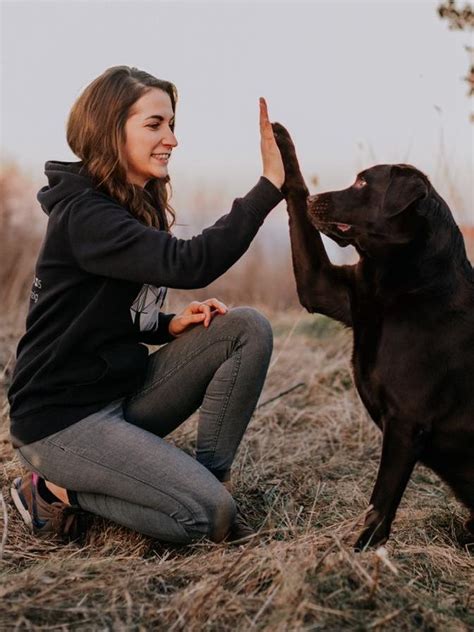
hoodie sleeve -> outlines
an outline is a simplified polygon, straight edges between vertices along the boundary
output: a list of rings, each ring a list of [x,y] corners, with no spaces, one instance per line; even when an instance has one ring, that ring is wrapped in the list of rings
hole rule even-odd
[[[156,330],[147,330],[139,332],[139,341],[147,344],[156,345],[161,345],[176,339],[169,331],[169,326],[170,322],[175,315],[175,313],[166,314],[160,311],[158,327]]]
[[[235,199],[230,212],[200,234],[187,240],[177,238],[166,232],[142,224],[124,208],[106,196],[82,197],[71,204],[68,220],[69,238],[72,252],[79,266],[90,273],[119,279],[183,289],[192,289],[206,286],[221,275],[245,253],[268,213],[283,199],[281,192],[267,179],[262,176],[257,183],[244,197]]]

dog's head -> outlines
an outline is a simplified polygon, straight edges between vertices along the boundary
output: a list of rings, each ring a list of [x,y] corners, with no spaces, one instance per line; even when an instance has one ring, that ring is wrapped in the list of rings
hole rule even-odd
[[[358,174],[354,183],[347,189],[319,194],[308,198],[308,213],[313,225],[341,246],[352,245],[362,252],[373,253],[381,252],[385,248],[407,243],[413,240],[423,222],[423,218],[413,211],[416,205],[430,194],[431,186],[427,177],[413,166],[402,164],[394,165],[377,165]]]

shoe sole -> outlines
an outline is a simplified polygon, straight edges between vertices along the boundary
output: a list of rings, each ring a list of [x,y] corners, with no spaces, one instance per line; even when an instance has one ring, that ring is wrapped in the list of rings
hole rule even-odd
[[[13,483],[10,489],[10,493],[13,501],[23,520],[28,527],[32,530],[33,528],[32,519],[30,514],[24,505],[22,501],[17,488],[21,485],[21,478],[16,478]]]

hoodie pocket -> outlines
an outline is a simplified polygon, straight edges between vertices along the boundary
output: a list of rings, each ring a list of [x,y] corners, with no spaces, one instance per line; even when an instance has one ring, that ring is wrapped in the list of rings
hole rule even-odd
[[[56,368],[54,380],[50,375],[51,385],[59,388],[74,386],[84,386],[98,382],[105,376],[108,370],[107,364],[103,358],[90,354],[80,354],[70,360],[62,366]]]
[[[110,378],[117,380],[132,380],[141,378],[146,369],[148,357],[148,350],[144,345],[133,343],[116,343],[108,347],[102,348],[99,352],[101,359],[105,362],[107,367],[105,373]]]

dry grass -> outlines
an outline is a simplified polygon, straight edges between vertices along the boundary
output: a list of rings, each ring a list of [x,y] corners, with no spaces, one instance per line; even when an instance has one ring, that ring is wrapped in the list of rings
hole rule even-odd
[[[463,510],[431,471],[418,467],[404,495],[384,557],[383,551],[354,554],[351,548],[373,486],[380,452],[380,434],[368,417],[353,387],[350,366],[351,334],[330,320],[304,315],[297,305],[288,252],[279,255],[279,266],[257,242],[239,265],[206,292],[236,303],[265,303],[275,331],[275,352],[261,402],[242,444],[235,467],[236,496],[262,537],[243,547],[203,542],[187,547],[167,546],[96,517],[84,546],[57,544],[32,538],[13,508],[8,491],[10,482],[21,470],[8,441],[8,408],[5,392],[11,378],[16,345],[24,327],[25,310],[42,233],[31,234],[31,223],[39,208],[31,206],[21,174],[13,168],[0,183],[10,188],[2,190],[0,219],[2,262],[0,298],[5,317],[0,326],[1,411],[0,418],[0,542],[0,630],[173,630],[177,631],[226,630],[409,630],[466,632],[474,627],[474,567],[471,548],[461,543]],[[191,419],[169,439],[191,453],[195,442],[196,419]],[[287,388],[300,383],[304,384],[290,393],[264,404]],[[172,302],[180,303],[184,296],[175,293]]]
[[[311,317],[299,311],[271,316],[276,336],[275,353],[261,402],[271,399],[287,387],[301,382],[305,385],[257,409],[240,450],[235,469],[236,495],[254,525],[264,534],[252,544],[240,547],[204,542],[185,547],[166,546],[97,517],[82,549],[74,544],[65,546],[32,538],[17,515],[8,496],[9,481],[21,471],[7,440],[7,410],[4,404],[1,425],[1,487],[8,515],[0,585],[0,630],[273,630],[419,630],[466,631],[474,627],[473,552],[459,542],[463,511],[437,478],[422,466],[416,470],[402,502],[387,549],[388,558],[377,552],[353,553],[351,546],[375,478],[380,450],[380,435],[366,414],[353,387],[350,368],[350,333],[324,317]],[[170,439],[187,451],[193,451],[196,419],[189,420]]]

